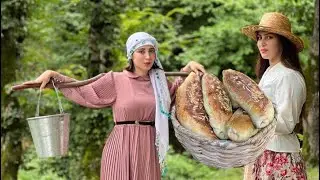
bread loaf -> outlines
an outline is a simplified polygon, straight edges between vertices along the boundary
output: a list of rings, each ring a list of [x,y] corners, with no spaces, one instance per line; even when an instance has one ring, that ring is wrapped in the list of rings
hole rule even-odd
[[[211,74],[205,73],[202,78],[202,90],[205,110],[208,115],[210,124],[213,129],[214,133],[216,134],[219,139],[228,139],[226,128],[226,124],[231,117],[232,115],[232,107],[231,102],[225,89],[221,81],[215,76]]]
[[[177,119],[181,125],[195,133],[201,135],[210,139],[217,139],[217,138],[212,129],[209,123],[209,121],[203,105],[203,97],[201,87],[201,81],[200,77],[193,72],[191,72],[182,84],[178,87],[176,94],[176,113]]]
[[[242,142],[247,140],[254,135],[260,130],[255,128],[250,117],[245,111],[240,108],[235,111],[230,120],[226,123],[227,134],[230,140],[237,142]]]
[[[223,73],[223,83],[227,90],[230,98],[238,104],[242,108],[248,113],[252,121],[256,128],[262,128],[266,126],[273,120],[274,116],[274,109],[272,103],[264,94],[253,80],[244,74],[240,72],[230,69],[226,70],[223,70],[222,75]]]
[[[239,104],[234,101],[234,100],[230,98],[232,106],[232,109],[236,110],[236,109],[240,108]]]

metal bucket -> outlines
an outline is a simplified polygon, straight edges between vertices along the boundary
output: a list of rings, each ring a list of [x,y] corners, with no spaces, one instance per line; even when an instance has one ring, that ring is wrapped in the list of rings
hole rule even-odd
[[[40,89],[37,107],[35,117],[27,118],[28,123],[36,150],[38,157],[42,158],[53,157],[58,157],[67,155],[68,150],[69,134],[69,128],[70,114],[64,112],[58,94],[58,89],[54,86],[54,88],[58,98],[60,114],[49,115],[45,116],[39,116],[39,109],[40,103],[41,91]],[[54,84],[52,80],[53,86]]]

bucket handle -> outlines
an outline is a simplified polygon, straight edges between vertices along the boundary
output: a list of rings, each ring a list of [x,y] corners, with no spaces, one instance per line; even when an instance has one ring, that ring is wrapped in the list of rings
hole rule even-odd
[[[58,91],[57,87],[55,85],[53,80],[51,80],[51,82],[55,90],[56,95],[57,95],[59,106],[60,115],[61,114],[63,114],[63,109],[60,98],[59,99]],[[41,91],[42,91],[40,88],[39,93],[39,94],[37,106],[35,117],[38,117],[39,115],[40,101],[41,95]]]

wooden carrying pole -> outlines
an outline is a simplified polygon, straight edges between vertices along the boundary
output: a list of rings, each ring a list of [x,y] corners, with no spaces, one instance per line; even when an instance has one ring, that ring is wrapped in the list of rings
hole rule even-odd
[[[55,86],[58,88],[78,87],[81,86],[86,85],[90,83],[95,81],[100,78],[105,74],[103,73],[91,78],[86,80],[73,82],[65,83],[55,83]],[[42,83],[35,83],[33,84],[23,84],[12,86],[11,90],[12,89],[14,91],[26,89],[31,88],[40,88],[41,84]],[[168,76],[188,76],[189,73],[183,72],[165,72],[165,75]],[[45,88],[53,88],[53,87],[52,83],[48,83]]]

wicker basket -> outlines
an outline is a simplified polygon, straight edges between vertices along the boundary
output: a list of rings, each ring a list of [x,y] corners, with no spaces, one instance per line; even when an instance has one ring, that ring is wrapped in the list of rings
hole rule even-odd
[[[175,135],[184,148],[197,160],[202,163],[206,165],[215,167],[220,168],[225,168],[240,167],[248,164],[255,161],[263,152],[269,140],[273,137],[275,129],[276,122],[275,120],[267,126],[261,130],[254,136],[250,138],[246,141],[241,143],[228,140],[211,140],[205,137],[198,135],[183,127],[176,118],[175,111],[175,107],[173,107],[171,117],[175,133]]]

